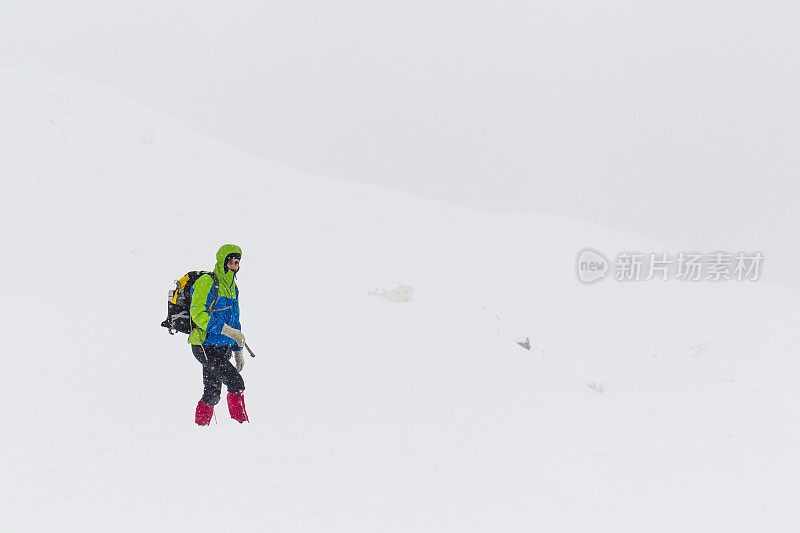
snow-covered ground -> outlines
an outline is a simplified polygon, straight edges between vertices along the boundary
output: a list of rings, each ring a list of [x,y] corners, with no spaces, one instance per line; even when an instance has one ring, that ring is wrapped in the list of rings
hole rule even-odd
[[[0,69],[0,151],[3,295],[3,407],[0,411],[0,532],[184,531],[794,531],[800,512],[794,488],[800,475],[797,392],[800,382],[798,293],[761,283],[602,282],[588,287],[577,281],[574,262],[579,249],[669,251],[662,245],[574,220],[533,214],[490,214],[373,187],[313,176],[235,152],[99,85],[25,70]],[[218,245],[233,242],[244,248],[240,278],[243,329],[257,357],[246,361],[244,374],[250,425],[232,422],[222,402],[209,429],[194,426],[194,408],[202,390],[201,371],[184,339],[159,327],[173,280],[189,269],[211,268]],[[368,293],[402,284],[415,287],[415,302],[395,305]],[[530,352],[515,343],[529,335]]]

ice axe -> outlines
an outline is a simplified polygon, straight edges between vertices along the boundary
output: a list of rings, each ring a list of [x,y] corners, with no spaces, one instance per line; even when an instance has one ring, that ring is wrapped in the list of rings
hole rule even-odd
[[[245,341],[244,346],[247,350],[249,352],[250,356],[254,358],[255,356],[255,355],[249,347]]]

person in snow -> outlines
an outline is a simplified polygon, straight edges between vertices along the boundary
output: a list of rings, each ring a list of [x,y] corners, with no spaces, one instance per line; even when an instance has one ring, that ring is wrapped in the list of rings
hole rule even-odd
[[[220,401],[221,387],[223,382],[228,389],[227,400],[230,416],[239,422],[249,421],[245,408],[243,393],[245,386],[241,374],[244,364],[242,349],[246,340],[241,331],[238,296],[239,292],[235,279],[239,270],[242,251],[237,245],[225,244],[217,251],[214,271],[216,282],[210,274],[201,275],[192,286],[191,295],[190,315],[196,327],[191,331],[188,341],[191,345],[193,355],[201,363],[203,372],[204,393],[196,408],[195,422],[202,426],[210,424],[214,407]],[[231,354],[235,358],[236,366],[230,362]]]

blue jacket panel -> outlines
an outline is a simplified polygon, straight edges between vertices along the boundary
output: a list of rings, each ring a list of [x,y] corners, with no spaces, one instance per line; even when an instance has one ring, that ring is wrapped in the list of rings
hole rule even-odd
[[[211,318],[206,328],[207,336],[202,345],[225,346],[232,346],[234,350],[241,350],[233,339],[221,334],[222,326],[226,324],[235,329],[241,330],[238,296],[239,296],[239,290],[236,286],[236,299],[223,296],[218,297],[214,303],[212,310],[211,305],[215,295],[213,286],[206,299],[206,309]],[[192,295],[194,291],[194,285],[191,290]]]

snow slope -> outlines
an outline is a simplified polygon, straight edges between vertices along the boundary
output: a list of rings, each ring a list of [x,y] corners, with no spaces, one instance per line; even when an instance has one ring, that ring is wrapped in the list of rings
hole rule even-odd
[[[313,176],[235,152],[101,86],[33,71],[0,70],[0,151],[2,244],[4,368],[0,378],[7,401],[0,411],[0,530],[12,532],[76,531],[790,531],[800,516],[793,488],[800,473],[795,451],[800,434],[795,395],[800,378],[797,294],[762,284],[603,283],[585,287],[575,279],[574,260],[579,249],[667,251],[662,245],[572,220],[531,214],[500,215],[474,211],[377,188]],[[182,337],[170,337],[160,326],[171,281],[190,268],[209,268],[220,243],[237,242],[244,250],[240,283],[244,331],[258,356],[245,364],[250,425],[231,422],[222,403],[210,428],[195,427],[192,414],[202,389],[200,368]],[[414,304],[391,304],[368,293],[404,283],[415,287]],[[527,334],[534,347],[526,352],[513,341]]]

